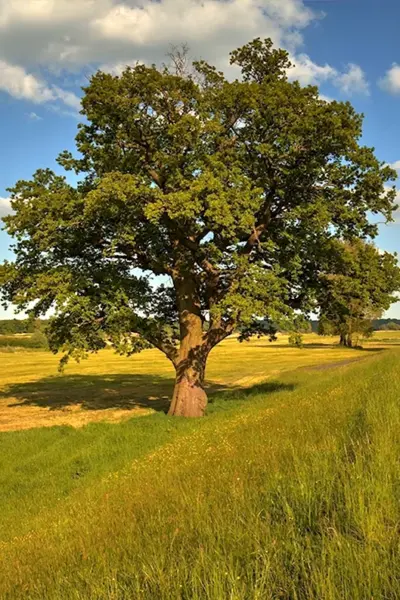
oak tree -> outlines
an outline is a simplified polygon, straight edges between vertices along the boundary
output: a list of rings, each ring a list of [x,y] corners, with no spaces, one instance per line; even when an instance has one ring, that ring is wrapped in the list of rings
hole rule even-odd
[[[119,76],[98,71],[83,90],[82,119],[76,139],[78,157],[64,151],[58,163],[80,177],[76,186],[47,169],[37,171],[30,181],[18,181],[11,190],[13,214],[5,219],[7,232],[16,239],[14,262],[5,264],[2,287],[4,299],[39,316],[52,312],[49,334],[51,348],[78,358],[111,342],[118,352],[129,354],[153,345],[164,353],[176,368],[176,384],[170,408],[170,415],[203,416],[207,400],[203,385],[207,358],[211,350],[240,326],[242,338],[265,330],[265,323],[275,323],[309,307],[330,240],[374,236],[377,232],[368,215],[380,213],[389,221],[394,207],[394,191],[384,187],[396,174],[375,157],[373,149],[361,146],[362,120],[349,103],[323,101],[316,87],[303,87],[287,78],[289,63],[287,52],[273,48],[271,41],[258,39],[231,53],[231,62],[239,77],[233,81],[203,60],[194,62],[189,73],[139,64],[128,68]]]
[[[359,336],[369,337],[373,330],[373,321],[379,319],[392,303],[397,300],[396,293],[400,292],[400,272],[397,256],[386,252],[381,252],[372,244],[366,243],[362,240],[354,240],[346,243],[335,243],[336,250],[332,252],[331,268],[329,272],[321,274],[321,286],[318,295],[318,302],[320,310],[319,331],[322,335],[340,335],[340,345],[352,347]]]

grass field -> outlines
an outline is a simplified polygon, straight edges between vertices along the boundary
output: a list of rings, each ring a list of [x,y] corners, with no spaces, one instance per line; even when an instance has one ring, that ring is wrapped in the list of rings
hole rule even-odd
[[[119,357],[111,351],[104,351],[79,364],[71,362],[64,375],[59,375],[57,369],[59,358],[46,351],[29,351],[21,349],[17,352],[2,352],[0,346],[0,432],[34,427],[67,424],[78,426],[95,421],[115,421],[166,409],[173,389],[174,374],[172,365],[158,350],[149,350],[130,358]],[[293,369],[327,364],[365,356],[365,352],[338,348],[336,339],[307,335],[304,349],[289,348],[286,336],[281,336],[277,342],[271,343],[265,338],[241,344],[232,338],[224,342],[211,353],[207,371],[207,385],[210,396],[224,392],[229,393],[278,376],[282,373]],[[385,337],[395,340],[400,338],[385,331]]]
[[[302,350],[287,347],[284,337],[271,346],[264,339],[244,346],[231,339],[213,355],[208,373],[212,401],[207,418],[199,420],[168,418],[161,409],[172,386],[171,371],[159,354],[148,352],[125,361],[107,351],[80,365],[72,365],[63,377],[55,376],[56,359],[49,354],[37,352],[0,355],[9,363],[1,372],[3,412],[19,431],[2,432],[0,438],[0,596],[3,600],[226,600],[303,600],[382,599],[400,597],[399,525],[400,521],[400,472],[398,464],[400,445],[400,334],[382,332],[367,344],[369,351],[346,351],[311,335]],[[75,425],[91,420],[93,412],[97,421],[112,417],[115,422],[95,422],[83,427],[55,427],[23,429],[64,419]],[[21,414],[22,427],[14,414]],[[62,410],[77,405],[77,411]],[[125,418],[142,413],[142,418]]]

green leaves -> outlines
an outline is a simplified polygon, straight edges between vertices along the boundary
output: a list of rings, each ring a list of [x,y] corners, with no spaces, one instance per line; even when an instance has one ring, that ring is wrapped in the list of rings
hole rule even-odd
[[[387,310],[396,299],[395,293],[400,290],[400,270],[396,256],[386,252],[381,254],[372,244],[368,244],[360,240],[354,240],[350,243],[338,243],[334,244],[330,258],[330,264],[326,271],[321,274],[321,288],[318,295],[318,300],[321,311],[320,316],[320,333],[325,334],[339,334],[351,337],[355,334],[368,332],[373,319],[380,318],[384,310]]]

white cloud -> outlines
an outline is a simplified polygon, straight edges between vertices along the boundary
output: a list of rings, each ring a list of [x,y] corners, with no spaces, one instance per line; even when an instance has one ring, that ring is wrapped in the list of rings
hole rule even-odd
[[[328,103],[330,103],[334,101],[334,99],[324,94],[321,94],[320,92],[319,97],[320,99]]]
[[[34,121],[40,121],[44,119],[36,113],[35,112],[31,112],[27,114],[28,118]]]
[[[36,63],[72,69],[90,63],[94,64],[126,62],[141,60],[158,62],[165,59],[165,54],[168,44],[187,42],[194,56],[219,62],[219,57],[226,57],[228,52],[255,37],[271,37],[277,45],[284,45],[292,51],[302,43],[301,31],[318,15],[301,0],[158,0],[35,0],[0,0],[0,56],[12,64],[18,64],[26,67]]]
[[[44,82],[35,76],[29,73],[22,67],[10,64],[3,60],[0,60],[0,90],[7,93],[15,98],[20,99],[27,100],[37,104],[49,103],[59,100],[71,108],[78,109],[81,104],[77,96],[56,86],[49,86]]]
[[[335,85],[344,92],[349,95],[356,94],[360,94],[369,95],[369,86],[364,72],[358,64],[349,63],[347,72],[346,72],[338,76],[334,82]]]
[[[395,162],[390,164],[389,166],[395,170],[398,171],[400,171],[400,160],[396,161]]]
[[[383,78],[379,80],[379,84],[381,88],[388,92],[392,94],[400,94],[400,65],[393,63],[392,67],[388,70]]]
[[[9,64],[0,59],[0,90],[4,91],[16,98],[30,100],[36,103],[41,103],[48,102],[54,99],[52,92],[45,84],[32,75],[27,73],[22,67]]]
[[[124,61],[120,62],[114,63],[107,64],[109,63],[101,64],[99,67],[100,70],[104,72],[109,73],[113,75],[120,76],[127,67],[128,66],[134,66],[139,61],[131,62]]]
[[[96,0],[31,0],[29,3],[24,0],[3,0],[0,4],[0,26],[6,27],[16,23],[34,23],[39,24],[48,23],[51,25],[55,25],[60,22],[75,22],[77,19],[90,16],[91,11],[95,8]]]
[[[10,200],[9,198],[1,198],[0,196],[0,218],[1,218],[12,212]]]
[[[140,46],[157,43],[167,44],[171,41],[182,40],[182,34],[189,41],[205,40],[218,36],[232,35],[236,37],[241,37],[242,32],[246,32],[246,40],[249,33],[264,29],[277,31],[293,27],[302,28],[308,25],[314,14],[299,0],[228,0],[224,2],[217,0],[163,0],[156,2],[145,0],[138,5],[135,1],[134,6],[123,3],[116,4],[108,11],[91,21],[91,26],[95,36],[107,40],[125,41]]]
[[[52,91],[54,95],[54,100],[60,100],[67,106],[78,111],[80,110],[81,106],[81,102],[79,98],[73,93],[69,91],[61,89],[57,86],[52,86]]]
[[[347,95],[351,95],[354,93],[369,94],[369,86],[364,73],[360,66],[352,63],[348,65],[348,70],[342,73],[328,64],[320,65],[316,63],[306,54],[300,54],[296,56],[291,56],[292,67],[288,71],[288,76],[290,80],[297,80],[303,85],[319,85],[324,82],[329,81]]]
[[[337,70],[327,64],[323,65],[319,65],[313,62],[307,54],[301,54],[295,57],[291,57],[292,66],[288,71],[288,76],[290,80],[298,80],[302,85],[317,84],[327,80],[335,78],[337,75]]]
[[[79,100],[75,94],[65,89],[64,82],[58,86],[46,83],[33,73],[50,71],[52,79],[62,74],[81,73],[84,67],[89,71],[103,64],[109,72],[120,73],[124,65],[139,62],[164,62],[170,44],[188,43],[192,58],[204,58],[229,74],[233,72],[229,64],[229,52],[256,37],[271,37],[275,45],[289,49],[295,65],[289,72],[290,79],[297,79],[303,84],[318,84],[329,81],[348,91],[364,89],[360,77],[361,69],[357,67],[347,73],[340,73],[329,64],[318,65],[303,53],[299,53],[303,40],[303,29],[322,15],[309,7],[303,0],[25,0],[0,0],[0,57],[3,73],[0,77],[0,88],[16,97],[27,99],[37,103],[62,103],[74,111],[79,110]]]

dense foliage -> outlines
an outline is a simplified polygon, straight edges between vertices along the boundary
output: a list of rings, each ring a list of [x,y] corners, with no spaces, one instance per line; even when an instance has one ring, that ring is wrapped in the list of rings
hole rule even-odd
[[[368,244],[360,240],[354,240],[350,243],[340,243],[334,255],[336,262],[331,264],[330,273],[322,275],[321,280],[322,285],[318,295],[318,302],[320,309],[319,332],[324,335],[340,335],[341,344],[352,347],[359,335],[366,337],[373,333],[373,322],[383,314],[397,298],[395,294],[400,288],[400,269],[397,262],[397,256],[386,252],[381,253],[372,244]]]
[[[371,213],[390,220],[396,194],[385,186],[397,173],[376,158],[372,149],[361,146],[362,120],[349,103],[322,101],[317,88],[288,82],[286,72],[289,65],[287,52],[273,49],[271,41],[257,39],[231,54],[231,62],[241,72],[240,79],[231,81],[204,61],[195,62],[190,74],[139,64],[117,76],[98,71],[84,90],[81,112],[85,118],[76,138],[79,159],[66,152],[59,157],[60,165],[79,174],[80,181],[75,187],[48,169],[37,171],[30,181],[18,181],[11,191],[14,214],[5,219],[7,232],[16,239],[16,262],[4,265],[2,277],[4,298],[38,317],[54,309],[49,332],[51,348],[78,357],[105,346],[107,338],[119,352],[128,354],[152,345],[163,351],[176,367],[177,380],[170,414],[202,416],[207,400],[203,385],[206,362],[210,350],[240,325],[243,338],[260,331],[274,333],[269,324],[290,320],[296,310],[308,311],[314,304],[321,271],[328,268],[335,240],[374,236],[378,228],[368,220]]]

